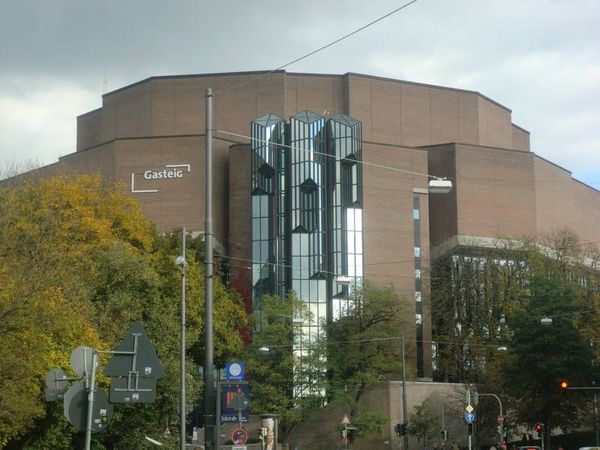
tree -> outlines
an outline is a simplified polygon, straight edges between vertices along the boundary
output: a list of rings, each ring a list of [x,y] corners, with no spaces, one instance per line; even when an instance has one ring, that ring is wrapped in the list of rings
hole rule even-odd
[[[106,183],[98,176],[87,175],[73,178],[60,177],[24,183],[17,189],[0,189],[0,332],[5,343],[0,349],[0,448],[10,439],[22,435],[18,448],[69,448],[77,442],[74,431],[56,411],[56,405],[46,405],[40,400],[42,380],[51,367],[68,367],[70,351],[81,344],[101,349],[114,349],[134,320],[142,320],[166,371],[166,377],[158,382],[156,403],[148,405],[117,405],[112,422],[107,431],[96,436],[98,444],[117,449],[139,448],[141,437],[177,423],[180,276],[174,265],[175,256],[179,254],[178,235],[158,236],[151,223],[144,218],[137,203],[120,188]],[[199,398],[201,384],[196,375],[202,350],[203,270],[201,261],[202,245],[200,239],[191,239],[187,253],[187,339],[188,357],[187,392],[191,403]],[[215,281],[215,362],[241,354],[243,343],[239,330],[248,324],[240,297],[226,289],[218,277]],[[108,380],[100,376],[99,381],[106,389]]]
[[[284,440],[296,424],[308,415],[315,408],[323,405],[323,397],[319,392],[325,389],[323,377],[318,377],[312,394],[301,393],[299,387],[302,382],[303,372],[321,374],[325,372],[323,354],[319,345],[310,345],[304,349],[304,356],[301,360],[293,350],[294,336],[299,330],[295,322],[310,321],[310,313],[305,304],[291,293],[287,298],[283,299],[266,294],[261,299],[259,312],[255,314],[255,332],[251,343],[246,350],[245,357],[251,377],[250,381],[251,409],[253,414],[277,413]]]
[[[416,436],[419,442],[420,440],[425,447],[427,441],[434,436],[434,433],[437,428],[437,418],[434,413],[433,407],[430,400],[424,400],[421,404],[414,407],[414,411],[410,414],[408,431],[410,435]]]
[[[572,286],[553,274],[537,273],[531,277],[527,299],[510,317],[512,336],[509,345],[509,358],[504,367],[506,389],[518,400],[516,410],[521,421],[526,423],[543,422],[546,426],[546,434],[548,445],[550,445],[550,429],[559,426],[563,429],[569,429],[579,424],[581,418],[578,413],[586,397],[569,392],[566,396],[559,390],[559,381],[566,376],[573,384],[588,385],[592,377],[591,366],[592,355],[589,344],[575,325],[574,315],[582,309]],[[554,316],[552,326],[546,327],[540,324],[540,317]]]
[[[402,368],[400,349],[400,335],[413,335],[409,328],[413,323],[411,319],[413,315],[409,310],[409,305],[390,287],[380,288],[366,281],[355,291],[354,304],[347,315],[327,326],[327,362],[329,370],[329,392],[331,398],[345,401],[348,405],[354,422],[362,422],[362,416],[369,416],[374,427],[362,426],[372,432],[380,431],[384,422],[376,418],[376,414],[361,407],[360,402],[361,397],[367,387],[395,376],[399,378]],[[409,357],[411,351],[410,346],[406,359],[408,363],[413,359]],[[412,369],[406,371],[411,374]]]

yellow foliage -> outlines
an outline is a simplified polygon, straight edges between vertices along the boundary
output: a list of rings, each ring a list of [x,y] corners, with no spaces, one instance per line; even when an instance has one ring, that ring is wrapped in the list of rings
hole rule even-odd
[[[24,184],[18,188],[0,190],[0,333],[3,343],[0,350],[0,449],[10,439],[25,431],[44,411],[40,388],[48,370],[55,367],[69,368],[69,355],[77,346],[86,345],[97,348],[106,348],[100,337],[95,320],[95,308],[88,298],[90,286],[96,276],[98,255],[117,243],[125,245],[132,254],[150,251],[154,237],[152,224],[144,218],[136,201],[119,189],[107,184],[97,175],[84,175],[75,178],[57,177]]]

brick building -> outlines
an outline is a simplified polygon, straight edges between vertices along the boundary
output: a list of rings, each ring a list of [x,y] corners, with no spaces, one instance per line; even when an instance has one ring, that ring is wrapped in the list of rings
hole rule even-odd
[[[76,151],[39,170],[43,176],[55,173],[98,172],[110,180],[122,180],[161,232],[182,228],[202,233],[204,208],[205,88],[214,90],[214,231],[223,251],[231,258],[230,281],[244,296],[249,310],[258,291],[294,288],[314,309],[319,320],[328,320],[342,307],[334,303],[349,293],[335,285],[338,275],[392,285],[414,308],[418,377],[431,377],[431,307],[427,279],[431,260],[466,245],[485,246],[496,237],[520,238],[569,227],[583,240],[600,241],[600,192],[572,178],[570,172],[530,152],[529,132],[511,122],[511,110],[477,92],[349,73],[344,75],[290,73],[278,71],[153,77],[103,95],[102,107],[78,116]],[[428,175],[448,177],[455,188],[447,195],[428,195]],[[268,197],[281,200],[269,203],[267,215],[259,204]],[[294,167],[303,173],[290,181]]]

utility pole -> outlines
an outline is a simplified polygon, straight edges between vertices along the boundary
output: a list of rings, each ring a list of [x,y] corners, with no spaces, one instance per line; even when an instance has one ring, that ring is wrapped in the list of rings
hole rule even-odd
[[[91,349],[92,354],[91,373],[85,373],[86,380],[86,384],[88,384],[88,401],[86,422],[85,441],[84,446],[86,450],[91,450],[92,421],[93,417],[94,394],[95,388],[95,382],[96,372],[98,364],[98,357],[95,349]]]
[[[180,316],[180,450],[185,450],[186,442],[186,399],[185,380],[186,366],[185,362],[186,340],[186,294],[185,290],[186,286],[186,273],[185,269],[186,263],[185,257],[186,239],[186,230],[183,226],[182,233],[181,255],[177,259],[177,265],[179,265],[181,273],[181,293]]]
[[[406,370],[405,347],[405,343],[404,336],[401,336],[401,347],[402,369],[402,402],[403,414],[404,434],[403,438],[404,444],[404,450],[409,450],[408,422],[407,402],[406,391]]]
[[[206,104],[206,120],[205,135],[206,139],[205,154],[205,240],[206,250],[205,273],[205,309],[204,326],[205,344],[204,381],[204,409],[205,431],[205,450],[214,450],[215,411],[214,384],[213,376],[214,366],[213,321],[213,261],[212,186],[212,174],[213,118],[212,113],[213,93],[211,88],[207,88],[205,92]]]

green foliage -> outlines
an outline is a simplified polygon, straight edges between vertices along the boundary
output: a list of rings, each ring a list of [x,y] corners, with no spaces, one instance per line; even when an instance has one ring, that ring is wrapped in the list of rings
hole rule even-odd
[[[589,344],[583,337],[575,325],[573,313],[581,311],[581,304],[576,298],[573,287],[554,275],[536,274],[532,277],[529,287],[529,295],[521,307],[510,316],[511,329],[513,334],[509,347],[509,358],[504,367],[506,389],[519,400],[516,404],[520,419],[529,422],[542,421],[549,426],[561,426],[564,430],[574,426],[580,421],[577,413],[585,397],[576,394],[564,395],[559,388],[561,378],[567,377],[573,384],[588,385],[591,380],[591,362],[592,356]],[[554,316],[552,326],[544,326],[540,324],[540,317]]]
[[[0,190],[0,334],[4,338],[0,350],[0,436],[0,448],[21,435],[20,441],[13,445],[28,448],[79,448],[79,438],[55,405],[44,406],[41,389],[45,375],[51,367],[68,368],[70,352],[79,345],[88,345],[100,349],[114,349],[134,320],[142,320],[166,372],[166,377],[158,382],[156,403],[148,405],[116,405],[113,421],[106,432],[96,435],[96,448],[140,448],[140,438],[172,426],[176,422],[179,379],[179,328],[180,274],[173,261],[180,252],[178,235],[158,236],[133,199],[117,187],[105,184],[98,176],[83,176],[74,178],[59,177],[21,185],[18,189]],[[188,372],[186,386],[189,404],[199,400],[201,384],[195,363],[202,360],[202,316],[204,300],[204,283],[200,239],[189,240],[186,271]],[[230,293],[217,278],[214,284],[215,355],[220,360],[239,355],[244,345],[239,330],[247,326],[247,319],[239,296]],[[109,380],[100,375],[98,383],[106,389]]]
[[[409,425],[408,430],[409,434],[417,437],[424,445],[427,440],[434,436],[434,433],[438,426],[438,420],[434,413],[433,407],[430,400],[426,400],[422,403],[414,407],[414,411],[409,416]]]
[[[327,360],[329,372],[328,391],[330,398],[343,402],[347,405],[354,424],[359,426],[360,435],[364,437],[380,433],[389,419],[372,410],[366,409],[360,403],[362,395],[367,387],[393,377],[398,379],[402,369],[400,336],[412,336],[413,314],[409,309],[409,305],[390,287],[380,288],[366,281],[354,292],[353,305],[345,316],[327,326],[328,339],[327,352]],[[407,340],[406,362],[408,366],[412,360],[411,340]],[[412,369],[407,367],[407,374],[413,373]]]
[[[380,434],[389,423],[390,418],[386,415],[383,415],[367,409],[360,409],[352,421],[352,425],[358,428],[360,438],[368,438],[368,437]]]
[[[412,317],[408,305],[391,287],[379,288],[367,282],[355,292],[354,305],[346,316],[330,324],[327,328],[329,339],[328,364],[331,371],[330,380],[333,391],[339,393],[352,393],[351,397],[358,398],[366,386],[382,381],[391,375],[401,373],[400,336],[404,334],[407,336],[412,335],[412,329],[409,333]],[[407,362],[412,360],[409,353],[406,357]]]
[[[301,361],[292,350],[294,339],[294,319],[311,321],[309,311],[302,302],[292,295],[285,299],[267,295],[261,299],[261,309],[255,316],[255,330],[252,342],[246,350],[245,358],[251,377],[250,381],[252,414],[274,413],[279,415],[279,422],[285,436],[293,426],[309,414],[314,408],[322,405],[322,398],[318,396],[298,396],[295,391],[294,370],[299,371],[304,369],[308,372],[324,372],[323,362],[319,348],[315,346],[305,349],[305,357]]]

